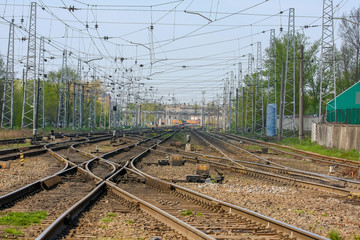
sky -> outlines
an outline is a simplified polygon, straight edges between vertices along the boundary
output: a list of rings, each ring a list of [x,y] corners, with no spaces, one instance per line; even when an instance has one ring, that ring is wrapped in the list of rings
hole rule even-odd
[[[132,97],[140,94],[142,102],[160,101],[165,104],[174,103],[200,103],[204,93],[206,103],[218,99],[223,92],[224,81],[232,72],[237,79],[240,62],[243,75],[248,73],[248,54],[257,55],[257,43],[261,42],[262,56],[269,45],[270,30],[275,28],[275,35],[280,36],[287,33],[289,9],[295,8],[295,29],[309,37],[311,42],[321,38],[321,18],[323,1],[317,0],[193,0],[124,0],[120,1],[108,0],[87,1],[83,0],[38,0],[37,5],[37,52],[39,48],[40,36],[45,38],[45,72],[57,71],[61,68],[63,51],[68,50],[68,66],[76,70],[79,58],[82,64],[82,78],[87,82],[91,82],[94,76],[102,81],[106,91],[118,96],[118,101],[126,101],[128,94]],[[14,19],[15,26],[15,65],[16,77],[20,78],[26,62],[27,42],[21,39],[28,36],[29,15],[31,1],[21,0],[2,0],[0,4],[0,53],[6,61],[8,41],[9,22]],[[357,0],[334,0],[334,18],[341,17],[360,5]],[[341,41],[338,32],[340,20],[335,20],[335,34],[336,44],[340,45]]]

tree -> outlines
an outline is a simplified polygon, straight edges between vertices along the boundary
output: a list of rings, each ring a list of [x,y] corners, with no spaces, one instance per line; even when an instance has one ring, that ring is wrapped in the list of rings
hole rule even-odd
[[[359,8],[355,8],[351,10],[349,15],[343,15],[339,30],[339,33],[343,41],[341,49],[342,54],[339,55],[342,57],[339,61],[343,61],[345,69],[344,70],[345,72],[343,76],[351,85],[359,81],[360,73],[360,6]]]
[[[295,59],[295,71],[296,87],[295,85],[296,93],[295,99],[296,105],[296,111],[298,111],[299,78],[300,74],[299,72],[300,64],[300,54],[299,50],[301,44],[304,46],[304,114],[313,114],[318,112],[319,99],[320,83],[317,76],[318,66],[318,61],[317,56],[319,52],[320,46],[320,41],[309,42],[309,38],[302,33],[297,32],[295,36],[295,46],[296,52]],[[287,36],[288,35],[284,34],[275,40],[276,50],[276,62],[277,64],[276,69],[277,77],[276,75],[277,83],[276,81],[277,97],[277,105],[279,106],[280,101],[281,77],[281,72],[282,62],[286,62],[287,40]],[[269,61],[270,60],[265,60],[264,71],[264,76],[267,76],[269,71]],[[268,59],[269,59],[269,47],[264,51]],[[266,90],[267,86],[267,81],[265,81],[263,86]]]

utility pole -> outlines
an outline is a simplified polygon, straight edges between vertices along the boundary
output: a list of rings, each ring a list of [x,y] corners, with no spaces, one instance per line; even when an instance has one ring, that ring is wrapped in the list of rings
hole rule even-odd
[[[238,108],[237,113],[239,117],[239,98],[241,97],[243,100],[243,94],[245,94],[241,91],[243,86],[242,68],[242,64],[240,61],[238,64],[238,81],[237,90],[238,94],[237,98],[238,102],[237,106]],[[239,125],[238,127],[236,130],[238,133],[239,129],[238,131]],[[243,107],[242,109],[242,113],[244,111]],[[244,128],[244,125],[242,125],[242,128]],[[239,94],[240,91],[240,96]],[[237,123],[239,124],[239,122]],[[238,120],[238,117],[237,118]]]
[[[255,130],[254,128],[255,133],[260,134],[258,135],[263,135],[263,111],[264,113],[263,104],[263,88],[262,90],[263,83],[262,79],[260,75],[262,70],[262,53],[261,42],[257,42],[257,51],[256,68],[255,89],[255,103],[254,105],[255,109],[254,113],[255,117]]]
[[[295,29],[295,12],[294,8],[289,8],[289,18],[288,27],[287,40],[288,38],[287,45],[286,63],[285,67],[284,100],[284,107],[283,116],[285,113],[290,116],[286,124],[288,131],[289,129],[292,135],[296,134],[295,133],[295,106],[296,108],[295,99],[296,94],[295,87]]]
[[[283,118],[284,114],[285,96],[285,71],[284,62],[282,63],[281,76],[281,85],[280,102],[280,112],[279,117],[280,115],[279,124],[279,130],[278,141],[281,141],[283,136]]]
[[[246,128],[250,127],[252,132],[254,131],[254,86],[255,86],[253,78],[253,57],[252,53],[249,53],[248,58],[248,75],[249,79],[247,85],[246,105],[245,118],[246,123],[245,121]],[[249,110],[251,112],[248,114]],[[250,117],[248,116],[249,114],[250,116]],[[251,124],[248,123],[251,122]]]
[[[205,124],[205,115],[204,111],[205,105],[205,93],[207,92],[203,91],[202,92],[203,97],[202,95],[202,100],[201,115],[201,125],[204,126]]]
[[[226,120],[227,106],[226,108],[227,104],[227,80],[224,80],[223,98],[223,102],[222,115],[222,121],[223,129],[225,132],[226,128]]]
[[[66,122],[67,124],[67,89],[68,77],[67,58],[67,50],[64,50],[63,53],[62,69],[60,83],[59,94],[59,98],[58,117],[58,122],[59,126],[67,128]]]
[[[277,74],[276,69],[277,71],[276,56],[275,30],[271,28],[270,34],[269,59],[268,64],[269,62],[268,80],[267,103],[267,118],[268,120],[266,124],[266,133],[268,136],[272,136],[276,135],[277,129],[276,123],[277,117]],[[274,126],[270,123],[274,123],[275,122]],[[270,104],[272,104],[272,108]],[[272,119],[270,118],[273,117]]]
[[[216,97],[217,101],[217,109],[218,107],[217,112],[217,129],[219,129],[220,125],[219,126],[220,112],[220,102],[218,94],[217,95]]]
[[[235,108],[236,106],[235,115],[235,132],[238,133],[238,111],[239,105],[238,107],[239,103],[238,88],[236,88],[236,103]]]
[[[96,104],[94,95],[95,90],[93,86],[91,86],[90,95],[90,104],[89,115],[88,128],[92,129],[93,128],[95,127],[94,122],[95,124],[94,118],[95,120],[95,110],[94,105]]]
[[[323,118],[323,105],[329,103],[333,98],[334,100],[329,106],[329,110],[332,110],[334,113],[334,119],[337,123],[336,102],[336,87],[335,64],[335,56],[334,39],[333,6],[333,0],[323,0],[322,36],[321,51],[320,74],[320,92],[319,115],[319,123]]]
[[[13,112],[14,90],[14,20],[13,18],[11,24],[10,22],[9,32],[9,36],[8,47],[6,67],[4,89],[3,98],[2,109],[1,128],[13,128]]]
[[[275,29],[271,29],[270,32],[270,37],[269,56],[269,63],[268,82],[267,100],[267,104],[274,103],[276,104],[277,97],[276,84],[276,76],[277,78],[276,71],[276,53],[275,34]]]
[[[81,61],[82,60],[78,59],[77,70],[76,79],[75,77],[74,84],[74,96],[73,115],[73,129],[78,128],[82,128],[81,124],[82,120],[82,114],[83,114],[81,110],[81,95],[82,97],[81,90]]]
[[[304,132],[303,128],[304,126],[303,122],[304,118],[303,97],[303,83],[304,77],[303,70],[303,45],[300,45],[300,71],[299,90],[299,139],[300,141],[304,139]]]
[[[245,87],[242,87],[242,132],[244,135],[245,131]]]
[[[40,118],[41,124],[41,128],[44,129],[45,127],[45,77],[45,61],[44,54],[45,50],[44,43],[45,45],[44,37],[41,37],[40,40],[39,54],[38,71],[38,81],[42,81],[38,85],[37,91],[39,96],[37,98],[38,103],[36,104],[38,105],[37,114],[41,116],[39,117],[41,118],[37,117],[38,121]]]
[[[32,126],[34,130],[35,124],[34,120],[35,116],[34,106],[36,103],[36,89],[37,85],[36,83],[37,79],[36,72],[36,24],[37,2],[31,2],[30,16],[28,36],[28,42],[27,57],[26,70],[24,84],[23,95],[22,118],[22,122],[21,127],[23,128]],[[33,81],[32,83],[29,81]]]

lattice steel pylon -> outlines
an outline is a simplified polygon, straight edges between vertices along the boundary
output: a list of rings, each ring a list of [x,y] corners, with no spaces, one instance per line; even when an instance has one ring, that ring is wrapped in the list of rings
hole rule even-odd
[[[202,91],[202,99],[201,114],[201,125],[204,126],[205,124],[205,97],[206,91]]]
[[[296,88],[295,81],[295,12],[294,8],[290,8],[289,11],[288,32],[287,35],[287,49],[285,69],[285,75],[284,94],[285,102],[284,100],[283,123],[283,131],[287,132],[291,135],[295,135],[295,114],[296,110],[295,99],[295,86]],[[290,116],[285,119],[284,116],[286,115]]]
[[[275,29],[271,29],[270,32],[270,41],[268,55],[268,73],[267,78],[268,82],[267,97],[267,105],[271,104],[275,104],[275,106],[277,106],[277,77],[276,68],[277,70],[276,63],[276,46]],[[266,119],[271,118],[270,116],[274,116],[277,117],[277,107],[271,107],[270,106],[266,108],[266,113],[267,115]],[[267,122],[266,125],[266,133],[272,135],[274,131],[276,135],[277,130],[276,123],[274,127],[273,125]]]
[[[37,2],[31,2],[30,16],[28,36],[28,40],[27,59],[25,75],[24,84],[23,96],[22,117],[22,122],[21,127],[23,128],[32,126],[34,130],[36,124],[34,120],[36,116],[35,108],[36,100],[37,75],[36,72],[36,28]]]
[[[246,83],[246,102],[245,121],[245,129],[246,127],[248,132],[249,127],[253,132],[254,130],[254,86],[255,86],[253,78],[253,63],[254,59],[252,54],[251,52],[248,56],[248,78]]]
[[[243,79],[242,68],[242,64],[240,61],[238,64],[238,78],[237,76],[238,81],[237,85],[238,93],[238,116],[241,116],[240,118],[242,119],[242,115],[239,115],[240,112],[241,114],[244,110],[243,107],[242,98],[244,93],[243,90]],[[244,127],[242,124],[243,121],[241,121],[241,129]],[[240,124],[238,124],[238,128],[239,128]]]
[[[255,118],[254,123],[255,121],[255,127],[254,131],[258,134],[263,135],[264,131],[264,111],[263,90],[263,79],[261,75],[262,73],[262,51],[261,42],[257,42],[257,51],[256,68],[255,89],[255,112],[254,116]]]
[[[74,83],[74,97],[73,102],[74,100],[73,113],[73,129],[80,128],[82,128],[82,118],[83,114],[81,110],[82,109],[81,104],[82,103],[81,98],[82,98],[81,91],[81,70],[82,72],[81,65],[81,61],[82,60],[78,59],[77,70],[76,77]]]
[[[90,106],[89,111],[89,115],[88,128],[92,129],[93,128],[96,126],[95,117],[95,110],[96,112],[95,106],[96,102],[95,99],[96,91],[94,87],[92,85],[90,92],[90,103],[89,101]]]
[[[13,112],[14,90],[14,22],[14,18],[10,24],[9,31],[9,36],[8,47],[6,67],[4,89],[2,109],[1,127],[4,128],[13,128]]]
[[[38,126],[41,126],[41,128],[45,128],[45,95],[44,97],[45,89],[45,67],[44,54],[45,50],[44,46],[45,40],[44,42],[44,37],[41,37],[40,40],[39,54],[38,65],[38,78],[37,80],[40,87],[37,89],[36,94],[39,94],[38,99],[38,105],[37,109],[38,113],[38,119],[37,117],[38,122]]]
[[[277,94],[276,89],[277,91],[276,82],[277,82],[276,75],[276,52],[275,33],[275,29],[271,29],[270,32],[269,57],[268,62],[269,66],[268,67],[268,81],[267,100],[267,104],[273,103],[277,104]]]
[[[320,93],[319,116],[319,121],[323,120],[323,105],[328,103],[330,100],[334,99],[333,103],[328,107],[333,111],[334,115],[335,122],[337,121],[336,106],[336,87],[335,64],[335,59],[334,36],[333,9],[333,0],[323,0],[322,32],[321,56],[320,69]]]
[[[63,53],[61,76],[59,89],[58,110],[58,123],[59,127],[67,127],[67,92],[68,78],[67,57],[67,50],[64,50]]]
[[[222,117],[222,125],[224,130],[226,130],[227,124],[227,115],[228,93],[228,79],[225,79],[224,81],[223,96],[223,100]]]

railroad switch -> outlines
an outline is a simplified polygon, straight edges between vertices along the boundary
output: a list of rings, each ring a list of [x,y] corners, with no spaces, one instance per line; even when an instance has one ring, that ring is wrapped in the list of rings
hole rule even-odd
[[[8,161],[0,161],[0,169],[9,169],[10,167],[10,162]]]
[[[208,164],[197,164],[196,167],[196,175],[200,175],[203,179],[209,178],[210,176],[210,165]]]
[[[171,165],[174,166],[183,166],[186,161],[186,160],[183,159],[182,156],[178,155],[173,155],[170,157],[171,161]],[[167,157],[168,159],[168,156]]]
[[[160,159],[159,161],[158,159],[158,164],[159,166],[163,166],[170,165],[170,164],[169,160],[165,159]]]
[[[204,181],[201,177],[200,175],[186,175],[186,181],[189,182],[197,183],[204,182]]]

